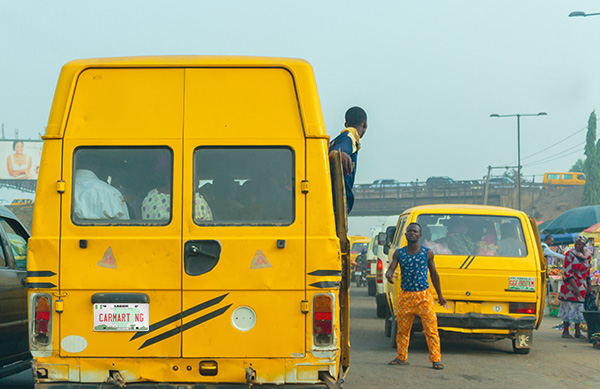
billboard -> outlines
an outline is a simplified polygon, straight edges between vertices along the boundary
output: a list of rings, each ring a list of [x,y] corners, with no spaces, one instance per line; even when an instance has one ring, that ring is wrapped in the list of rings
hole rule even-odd
[[[43,141],[39,140],[0,140],[0,180],[37,180],[41,156]]]

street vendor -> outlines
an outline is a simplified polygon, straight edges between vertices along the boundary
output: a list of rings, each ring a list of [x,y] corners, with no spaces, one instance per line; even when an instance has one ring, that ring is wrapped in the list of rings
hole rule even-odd
[[[562,338],[573,338],[569,331],[569,325],[573,322],[575,329],[574,338],[586,338],[581,333],[580,328],[580,324],[583,320],[583,315],[586,292],[589,285],[589,281],[591,262],[591,253],[586,248],[587,238],[579,234],[574,243],[574,248],[568,251],[565,256],[562,277],[562,284],[559,294],[560,306],[559,315],[563,322]]]
[[[547,266],[550,267],[554,265],[555,263],[559,264],[564,261],[565,255],[553,251],[550,247],[553,246],[554,240],[553,236],[551,234],[547,234],[544,239],[541,245],[543,250],[543,254],[547,261]],[[557,263],[556,263],[555,259],[561,260]]]

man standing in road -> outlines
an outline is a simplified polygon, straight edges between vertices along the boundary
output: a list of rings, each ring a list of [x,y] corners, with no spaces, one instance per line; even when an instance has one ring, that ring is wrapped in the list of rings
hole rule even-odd
[[[333,158],[332,151],[340,151],[341,155],[344,174],[347,213],[350,213],[354,203],[353,185],[355,180],[358,152],[360,148],[360,140],[365,134],[367,127],[367,119],[366,112],[361,108],[356,106],[348,109],[345,115],[345,129],[335,138],[330,142],[329,149],[330,158]]]
[[[555,264],[555,259],[559,259],[562,263],[565,257],[563,254],[558,253],[554,251],[550,248],[554,242],[553,236],[551,234],[547,234],[544,239],[541,245],[543,249],[543,254],[547,261],[547,266],[549,267]]]
[[[579,234],[574,243],[574,248],[568,251],[565,256],[562,277],[563,284],[560,289],[559,298],[561,302],[559,313],[560,318],[563,320],[563,338],[573,338],[569,333],[569,328],[570,322],[574,322],[575,331],[574,338],[586,338],[580,333],[580,324],[583,320],[583,315],[586,293],[589,282],[591,254],[586,248],[587,238]]]
[[[415,315],[418,315],[421,319],[429,351],[429,359],[434,369],[439,370],[444,368],[441,362],[440,340],[437,325],[437,317],[434,311],[434,299],[429,287],[427,273],[429,269],[432,282],[438,297],[438,303],[447,308],[446,300],[442,295],[439,275],[435,266],[433,251],[419,244],[422,228],[418,223],[410,223],[407,227],[405,235],[408,245],[397,250],[393,255],[393,259],[386,273],[386,277],[390,285],[394,283],[393,275],[398,264],[400,264],[401,276],[401,288],[396,305],[397,335],[396,341],[398,353],[396,358],[388,364],[393,365],[408,365],[407,359],[411,328]]]

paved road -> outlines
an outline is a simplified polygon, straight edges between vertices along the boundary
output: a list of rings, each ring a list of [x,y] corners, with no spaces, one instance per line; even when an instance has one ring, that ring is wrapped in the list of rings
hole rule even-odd
[[[388,366],[387,362],[394,358],[396,350],[391,348],[389,339],[383,335],[384,321],[377,318],[374,297],[368,297],[366,288],[351,287],[351,365],[344,388],[418,388],[442,386],[446,389],[459,388],[519,388],[534,387],[557,388],[572,387],[589,388],[598,387],[600,383],[600,350],[594,349],[587,341],[576,339],[569,340],[560,338],[560,331],[551,328],[561,321],[547,316],[542,324],[542,328],[534,333],[534,345],[529,355],[514,355],[509,339],[491,343],[460,339],[442,339],[442,358],[446,368],[442,371],[433,371],[428,360],[427,347],[423,337],[418,335],[409,350],[410,366]],[[0,380],[0,388],[33,388],[32,372],[26,372]]]
[[[529,355],[517,355],[513,353],[510,339],[491,343],[484,343],[474,340],[442,338],[442,361],[446,368],[442,371],[433,370],[428,359],[427,346],[422,334],[418,334],[409,349],[409,366],[390,366],[386,364],[396,356],[388,338],[384,336],[384,320],[376,318],[376,305],[373,297],[368,297],[366,288],[352,287],[351,292],[351,366],[346,378],[344,388],[418,388],[442,386],[446,389],[457,388],[501,388],[540,387],[551,388],[578,387],[600,387],[600,350],[592,348],[591,344],[579,339],[562,339],[558,330],[551,328],[561,322],[557,318],[545,316],[540,330],[534,332],[534,345]]]

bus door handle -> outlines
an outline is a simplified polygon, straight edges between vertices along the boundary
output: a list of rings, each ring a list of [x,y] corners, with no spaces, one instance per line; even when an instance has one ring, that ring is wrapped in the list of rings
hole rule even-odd
[[[184,243],[184,265],[186,274],[193,276],[198,276],[209,272],[216,266],[220,259],[221,249],[221,245],[219,241],[215,240],[191,240]]]
[[[193,246],[190,246],[190,250],[189,255],[192,256],[197,256],[201,255],[207,257],[215,259],[218,259],[218,256],[213,253],[206,251],[202,250],[202,248],[198,246],[194,245],[191,245]]]

